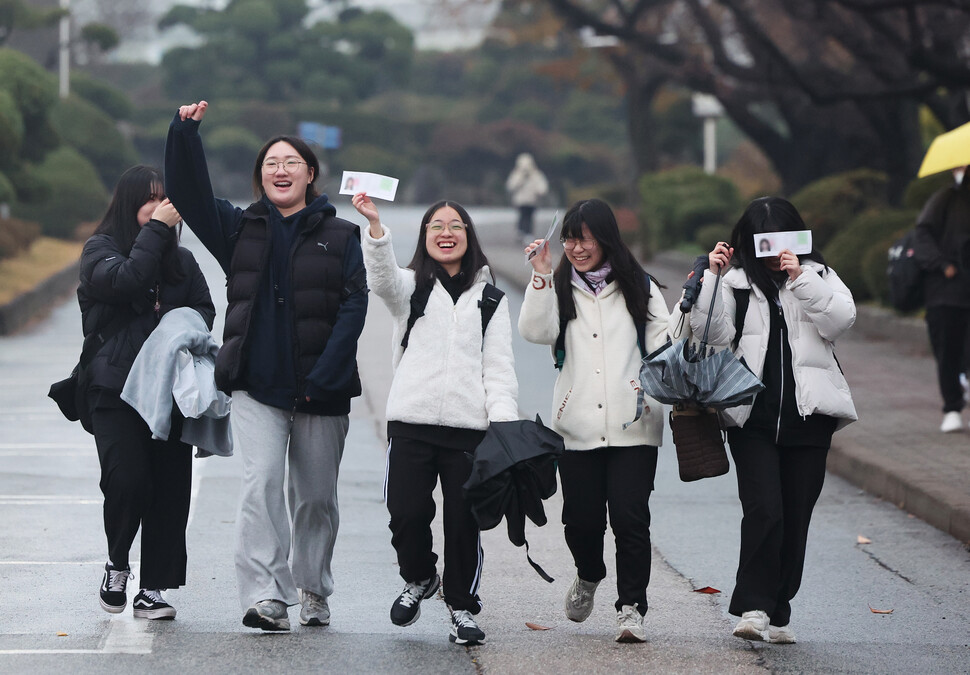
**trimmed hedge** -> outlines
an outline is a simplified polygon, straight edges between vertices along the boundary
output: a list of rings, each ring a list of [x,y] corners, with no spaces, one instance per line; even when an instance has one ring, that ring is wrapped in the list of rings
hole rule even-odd
[[[113,185],[119,176],[130,166],[137,163],[137,156],[132,145],[119,132],[113,119],[90,103],[76,96],[61,100],[51,109],[51,122],[65,143],[74,148],[92,164],[97,171],[102,182],[107,185]]]
[[[708,175],[698,167],[683,167],[642,176],[639,185],[641,200],[641,221],[646,229],[644,233],[652,249],[661,250],[675,247],[679,244],[694,241],[698,231],[702,226],[731,224],[741,206],[741,198],[735,185],[730,181],[715,175]]]
[[[33,242],[40,234],[40,226],[36,223],[13,218],[5,219],[0,218],[0,259],[13,257],[22,251],[27,250]]]
[[[806,186],[792,197],[791,201],[813,233],[813,242],[816,248],[821,250],[858,215],[871,208],[884,208],[888,206],[887,199],[888,177],[883,173],[866,168],[824,177]],[[836,267],[840,277],[843,272]]]

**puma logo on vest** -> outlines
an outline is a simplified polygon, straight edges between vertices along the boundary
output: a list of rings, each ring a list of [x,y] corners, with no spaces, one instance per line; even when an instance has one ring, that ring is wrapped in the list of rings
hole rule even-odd
[[[319,242],[318,240],[317,245],[322,247],[326,250],[328,250],[328,246],[329,242]]]

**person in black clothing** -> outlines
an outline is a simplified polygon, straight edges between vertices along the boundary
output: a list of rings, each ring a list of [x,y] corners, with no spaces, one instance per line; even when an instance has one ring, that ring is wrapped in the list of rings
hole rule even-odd
[[[966,372],[968,364],[968,327],[970,323],[970,277],[959,258],[960,252],[970,244],[970,190],[966,183],[966,166],[953,170],[955,182],[935,192],[927,202],[917,219],[914,254],[921,267],[925,270],[924,282],[925,316],[931,344],[937,367],[937,377],[943,401],[943,418],[940,429],[944,433],[960,431],[964,429],[961,413],[965,405],[964,392],[960,382],[960,374]]]
[[[214,197],[198,129],[209,105],[204,101],[180,107],[170,126],[166,149],[166,187],[174,204],[226,273],[228,305],[223,345],[216,359],[216,381],[220,389],[233,395],[231,422],[234,444],[245,464],[237,523],[236,568],[244,625],[265,630],[289,630],[288,606],[301,603],[300,623],[316,627],[330,624],[329,597],[333,591],[331,563],[339,520],[336,484],[348,426],[351,398],[361,394],[355,351],[367,312],[367,290],[358,227],[335,216],[335,208],[313,187],[321,171],[316,156],[301,139],[290,136],[273,137],[260,149],[252,173],[256,201],[245,210]],[[288,499],[284,499],[287,457],[289,461]]]
[[[699,297],[690,314],[691,328],[699,335],[704,329],[716,285],[719,295],[710,320],[709,344],[730,347],[766,385],[751,404],[722,410],[736,472],[743,514],[737,582],[729,606],[730,613],[741,617],[733,634],[744,639],[786,644],[796,641],[790,625],[791,602],[800,587],[811,515],[823,485],[827,454],[834,431],[857,418],[851,395],[833,351],[833,341],[852,326],[856,314],[852,294],[817,251],[799,257],[786,248],[777,256],[756,258],[754,235],[770,232],[807,230],[795,207],[782,198],[768,197],[752,201],[733,229],[730,244],[721,241],[712,250]],[[736,313],[745,296],[749,300],[744,313]],[[736,316],[743,321],[737,342]],[[714,275],[727,268],[718,286]]]
[[[140,590],[132,603],[135,618],[174,619],[176,611],[162,596],[160,591],[185,584],[187,559],[185,533],[189,512],[191,473],[191,446],[179,440],[183,418],[174,405],[169,440],[154,440],[146,421],[119,397],[138,351],[164,314],[181,306],[196,309],[211,330],[215,312],[204,277],[190,252],[178,246],[179,213],[164,195],[162,175],[154,168],[136,165],[121,176],[108,209],[94,235],[85,242],[81,259],[78,295],[85,338],[105,340],[86,369],[85,382],[101,469],[100,487],[104,495],[104,524],[109,554],[100,591],[100,603],[105,612],[121,613],[127,605],[126,583],[130,577],[129,551],[140,525],[141,529]]]

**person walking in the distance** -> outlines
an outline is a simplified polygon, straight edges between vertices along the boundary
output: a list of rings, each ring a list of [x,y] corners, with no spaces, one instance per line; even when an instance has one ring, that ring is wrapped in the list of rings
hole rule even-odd
[[[709,269],[705,272],[700,294],[690,313],[690,326],[696,335],[704,331],[715,285],[719,293],[710,318],[709,345],[730,347],[766,385],[751,404],[728,408],[722,412],[735,465],[742,511],[740,558],[729,613],[740,617],[733,635],[750,640],[792,644],[791,603],[801,584],[810,519],[825,478],[826,458],[834,431],[858,418],[850,392],[833,350],[833,341],[850,328],[857,316],[850,291],[816,251],[800,257],[785,248],[778,256],[756,258],[755,234],[808,229],[794,206],[782,198],[768,197],[752,201],[735,225],[729,243],[719,242],[709,254]],[[735,316],[743,322],[738,336]],[[718,285],[714,275],[724,272]]]
[[[517,227],[519,234],[526,246],[532,241],[533,217],[540,199],[548,193],[548,182],[546,177],[538,167],[531,153],[520,153],[517,158],[515,165],[506,182],[506,188],[511,194],[511,204],[518,209],[519,215]]]
[[[234,445],[243,459],[244,471],[238,518],[235,564],[244,625],[271,631],[290,629],[287,606],[301,604],[300,623],[311,627],[330,624],[329,598],[334,587],[331,565],[338,525],[337,478],[349,424],[350,400],[361,393],[355,353],[367,309],[367,287],[357,226],[335,216],[335,208],[313,187],[321,171],[315,154],[301,139],[290,136],[274,136],[259,151],[251,176],[257,201],[244,210],[214,198],[198,128],[209,105],[204,101],[180,107],[171,124],[166,149],[167,189],[188,224],[226,272],[228,305],[223,344],[215,361],[218,388],[232,395],[231,423]],[[289,491],[284,495],[287,457],[289,461]]]
[[[925,318],[937,369],[937,378],[943,401],[943,416],[940,431],[946,433],[964,430],[961,412],[965,405],[965,395],[960,380],[961,373],[965,373],[968,365],[968,327],[970,323],[970,275],[961,263],[959,253],[970,244],[970,188],[967,184],[966,166],[953,170],[954,182],[934,193],[918,215],[914,248],[915,257],[924,271],[924,298],[926,310]]]

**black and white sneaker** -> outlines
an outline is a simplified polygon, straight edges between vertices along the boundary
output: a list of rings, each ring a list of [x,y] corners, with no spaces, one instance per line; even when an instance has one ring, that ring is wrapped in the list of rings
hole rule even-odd
[[[462,645],[476,645],[485,643],[485,634],[479,627],[475,621],[471,613],[467,610],[454,610],[449,608],[451,616],[452,624],[449,637],[450,642]]]
[[[130,569],[116,569],[106,562],[103,579],[100,589],[100,604],[105,611],[111,613],[119,613],[123,612],[127,604],[126,586],[128,579],[132,577]]]
[[[162,596],[160,590],[154,590],[140,589],[133,602],[133,615],[137,618],[141,618],[159,620],[173,620],[176,615],[176,609],[166,602]]]
[[[408,626],[414,623],[420,617],[420,602],[434,595],[440,586],[440,576],[436,574],[431,578],[423,581],[407,583],[403,591],[393,604],[390,610],[390,619],[396,626]]]

